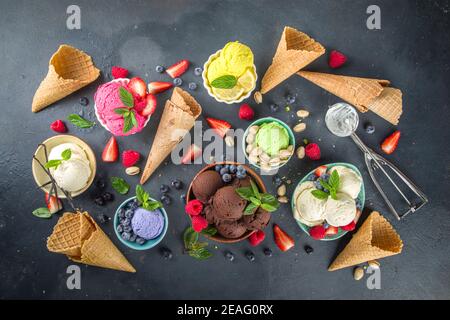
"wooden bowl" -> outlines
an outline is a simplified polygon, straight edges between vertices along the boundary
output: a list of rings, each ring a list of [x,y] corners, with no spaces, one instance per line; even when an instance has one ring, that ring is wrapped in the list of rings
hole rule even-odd
[[[198,176],[200,174],[208,170],[214,170],[215,165],[223,165],[227,164],[241,165],[246,169],[247,175],[249,175],[257,185],[260,191],[264,193],[268,191],[267,190],[261,178],[250,168],[244,164],[233,162],[228,161],[226,162],[218,162],[213,164],[209,164],[198,172],[192,180],[187,191],[186,197],[186,201],[188,202],[196,198],[195,197],[192,191],[192,186],[193,182]],[[257,232],[254,230],[248,230],[240,237],[232,239],[223,237],[219,233],[213,236],[203,235],[209,239],[221,243],[236,243],[244,240],[248,238],[252,233]]]

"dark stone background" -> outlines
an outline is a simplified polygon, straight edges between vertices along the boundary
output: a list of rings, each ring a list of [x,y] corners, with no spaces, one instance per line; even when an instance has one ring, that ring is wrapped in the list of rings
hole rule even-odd
[[[442,1],[97,1],[76,1],[82,12],[82,30],[66,30],[66,9],[73,1],[1,1],[0,5],[0,55],[2,59],[0,173],[0,298],[71,298],[236,299],[401,299],[450,298],[449,202],[450,159],[449,134],[449,1]],[[249,45],[254,50],[256,66],[260,77],[268,66],[285,25],[296,27],[314,37],[329,49],[338,49],[348,55],[349,63],[335,73],[376,78],[387,78],[404,93],[404,111],[399,128],[403,133],[398,150],[389,158],[414,180],[430,198],[430,203],[418,213],[399,223],[390,215],[369,178],[360,152],[350,140],[332,136],[323,123],[326,107],[340,100],[295,75],[267,95],[264,104],[255,107],[258,116],[269,115],[269,101],[282,102],[287,91],[299,95],[293,110],[306,106],[311,112],[306,132],[298,136],[298,143],[305,137],[320,144],[324,157],[318,162],[294,159],[280,173],[296,181],[318,164],[341,161],[352,162],[363,172],[367,190],[366,215],[373,209],[380,210],[392,222],[404,241],[403,254],[382,260],[382,290],[368,290],[364,281],[354,282],[351,268],[329,273],[326,268],[350,236],[334,242],[319,242],[311,240],[298,228],[287,205],[273,215],[273,220],[295,238],[296,248],[282,254],[273,242],[270,227],[264,245],[253,249],[257,261],[249,263],[242,254],[250,247],[247,241],[234,245],[217,245],[213,259],[201,263],[182,254],[181,234],[188,224],[178,192],[172,191],[173,204],[167,207],[171,223],[163,244],[175,253],[172,261],[163,261],[157,249],[141,252],[133,251],[123,246],[114,235],[111,222],[103,228],[138,270],[136,275],[82,266],[82,290],[69,291],[66,287],[66,267],[71,264],[65,257],[47,252],[45,241],[57,219],[40,220],[31,215],[32,210],[44,204],[44,194],[36,188],[31,172],[31,157],[38,143],[54,134],[48,127],[52,121],[83,110],[86,117],[93,119],[93,94],[99,84],[108,80],[111,65],[120,65],[146,80],[167,79],[153,70],[156,64],[168,65],[182,58],[190,59],[194,66],[203,64],[209,56],[229,41],[238,40]],[[98,81],[37,114],[30,111],[33,94],[47,71],[48,59],[61,43],[68,43],[89,53],[103,73]],[[159,168],[145,188],[152,194],[158,195],[159,185],[180,177],[186,184],[202,166],[176,166],[169,164]],[[217,103],[201,88],[194,94],[205,110],[202,115],[228,119],[235,128],[245,128],[247,123],[238,119],[236,107]],[[136,136],[118,139],[121,150],[132,147],[147,156],[162,110],[163,101],[170,95],[166,93],[160,96],[159,108],[147,128]],[[376,126],[376,133],[370,136],[364,133],[361,125],[358,133],[368,145],[379,151],[379,142],[395,128],[373,114],[361,114],[361,124],[370,119]],[[78,130],[69,124],[70,132],[87,141],[99,156],[109,134],[99,126],[92,130]],[[110,216],[125,197],[117,196],[113,204],[100,208],[93,203],[96,188],[92,188],[76,201],[94,215],[103,212]],[[366,28],[366,9],[371,3],[381,6],[382,30],[371,31]],[[134,189],[138,177],[126,177],[120,163],[106,164],[99,161],[98,172],[107,175],[125,176]],[[324,55],[308,69],[330,72]],[[292,124],[296,116],[280,110],[275,116]],[[221,255],[226,248],[233,251],[238,258],[231,264]],[[189,81],[200,82],[191,69],[183,78],[186,86]],[[88,107],[79,106],[78,99],[85,95],[92,101]],[[261,251],[267,245],[275,251],[272,258],[265,257]],[[312,245],[316,251],[308,257],[303,249],[304,244]],[[274,191],[270,178],[265,178],[266,184]]]

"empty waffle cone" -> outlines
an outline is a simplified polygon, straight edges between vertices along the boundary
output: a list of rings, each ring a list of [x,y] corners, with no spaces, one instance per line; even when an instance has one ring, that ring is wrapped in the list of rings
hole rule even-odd
[[[76,91],[97,79],[101,71],[96,68],[90,56],[83,52],[69,45],[61,45],[55,54],[54,53],[49,62],[49,69],[45,78],[41,83],[35,93],[32,104],[32,111],[37,112],[57,101]]]
[[[329,267],[327,271],[333,271],[363,263],[372,260],[383,258],[401,253],[403,245],[402,241],[390,223],[376,211],[373,211],[369,216],[351,240]]]
[[[202,111],[201,107],[191,95],[179,88],[174,88],[171,99],[166,101],[163,113],[144,169],[139,183],[144,184],[148,179],[164,160],[181,141],[194,125],[196,118],[200,115]]]
[[[58,221],[54,228],[53,232],[47,240],[47,247],[49,251],[53,252],[66,254],[73,261],[90,265],[117,270],[131,272],[137,272],[128,261],[89,215],[87,212],[82,213],[78,212],[76,213],[65,213]]]
[[[369,104],[368,108],[375,113],[392,124],[396,126],[399,122],[400,117],[402,113],[402,94],[401,90],[394,88],[386,87],[378,97],[374,101]]]
[[[309,64],[325,53],[325,48],[320,44],[306,34],[290,27],[285,27],[272,62],[262,79],[261,86],[261,93],[264,94],[272,89],[295,73]]]

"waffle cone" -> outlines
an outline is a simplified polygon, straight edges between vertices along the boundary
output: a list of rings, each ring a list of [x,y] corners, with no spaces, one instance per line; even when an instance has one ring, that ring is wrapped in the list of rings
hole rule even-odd
[[[194,125],[195,120],[201,113],[201,107],[190,94],[179,88],[175,88],[172,95],[171,99],[166,101],[165,107],[151,148],[149,154],[140,182],[143,185],[164,160],[178,144]]]
[[[319,43],[304,33],[289,27],[285,27],[272,62],[262,79],[260,93],[265,94],[283,81],[309,64],[325,53],[325,48]]]
[[[401,90],[394,88],[386,87],[382,92],[368,107],[372,111],[378,115],[392,124],[396,126],[399,122],[400,117],[402,113],[402,94]]]
[[[96,68],[90,56],[82,51],[68,45],[61,45],[55,54],[54,53],[49,62],[49,69],[47,74],[35,93],[32,104],[32,111],[37,112],[83,87],[92,82],[99,76],[100,70]]]
[[[90,265],[117,270],[131,272],[137,271],[132,266],[90,216],[87,212],[82,213],[79,212],[75,213],[65,213],[58,221],[54,228],[53,232],[47,240],[47,247],[49,251],[67,255],[73,261]]]
[[[390,223],[376,211],[374,211],[369,216],[341,253],[340,253],[327,270],[333,271],[363,263],[372,260],[383,258],[401,253],[403,245],[402,241]]]

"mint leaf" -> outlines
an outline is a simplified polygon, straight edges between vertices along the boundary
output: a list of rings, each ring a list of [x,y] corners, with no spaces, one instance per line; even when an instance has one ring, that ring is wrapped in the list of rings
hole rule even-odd
[[[250,215],[254,214],[256,210],[259,206],[254,204],[255,203],[249,203],[245,209],[243,215]]]
[[[262,203],[261,206],[261,208],[265,210],[265,211],[272,212],[276,211],[279,208],[274,206],[273,206],[267,203]]]
[[[233,88],[236,84],[237,83],[237,79],[235,76],[231,75],[225,75],[223,76],[222,76],[213,80],[210,85],[215,88],[225,89],[229,89]]]
[[[338,173],[335,169],[331,174],[330,178],[329,179],[329,183],[334,189],[337,192],[339,188],[340,184],[340,178]]]
[[[134,105],[134,101],[133,96],[128,90],[123,87],[120,87],[119,90],[119,96],[123,104],[128,107],[133,107]]]
[[[50,168],[54,167],[56,169],[62,162],[62,160],[56,159],[55,160],[51,160],[49,161],[45,164],[45,168],[49,169]]]
[[[127,108],[116,108],[115,110],[114,108],[114,113],[121,115],[124,115],[129,113],[131,111]]]
[[[133,125],[130,115],[124,115],[123,119],[124,119],[123,133],[126,133],[132,129]]]
[[[235,189],[235,190],[241,198],[245,199],[246,200],[251,201],[250,198],[254,196],[254,195],[253,191],[251,187],[241,187],[243,188],[239,188]]]
[[[336,190],[332,189],[330,191],[330,195],[332,199],[337,200],[338,200],[336,192]]]
[[[41,207],[43,208],[38,208],[33,211],[32,214],[37,217],[41,218],[45,218],[46,219],[51,218],[52,214],[53,213],[50,213],[49,209],[45,207]]]
[[[70,114],[67,118],[67,120],[71,122],[74,125],[80,128],[91,128],[96,123],[87,120],[83,118],[77,114]]]
[[[114,177],[114,176],[110,178],[111,182],[111,183],[114,190],[123,195],[127,194],[130,188],[130,187],[127,182],[123,179],[119,177]]]
[[[312,193],[312,195],[318,199],[323,200],[327,199],[329,195],[330,194],[323,192],[325,191],[318,190],[314,190],[310,192]]]
[[[199,237],[198,233],[194,231],[195,230],[191,227],[188,227],[185,231],[183,237],[185,249],[191,249],[194,244],[198,241],[198,237]]]
[[[252,181],[254,180],[250,180],[250,182],[253,193],[257,199],[261,199],[261,195],[260,194],[257,186],[255,182]]]
[[[143,207],[145,209],[149,211],[153,211],[157,209],[162,207],[163,206],[161,202],[154,200],[150,200],[144,204]]]
[[[71,149],[68,149],[64,150],[61,154],[62,160],[66,160],[66,161],[70,159],[72,154],[72,153]]]
[[[135,113],[132,111],[130,111],[131,122],[132,122],[133,127],[138,127],[137,118],[136,120]]]
[[[261,205],[261,201],[258,199],[254,197],[252,197],[251,196],[250,201],[257,206],[260,206]]]
[[[212,236],[213,236],[217,233],[217,229],[213,227],[208,226],[208,227],[202,230],[201,233],[205,235]]]
[[[330,191],[330,190],[334,189],[333,186],[332,186],[324,180],[323,179],[319,179],[319,182],[322,186],[324,188]]]
[[[212,255],[212,253],[206,249],[204,248],[199,248],[201,249],[193,250],[189,250],[188,253],[191,257],[201,260],[205,260],[211,257]]]
[[[138,200],[140,204],[146,202],[145,198],[147,194],[141,185],[137,185],[135,191],[137,200]]]
[[[191,250],[198,250],[204,248],[208,246],[208,243],[206,242],[198,242],[194,243],[191,247]]]
[[[265,193],[261,195],[261,203],[262,201],[261,207],[265,210],[271,212],[275,211],[279,208],[280,204],[278,200],[272,195],[267,193]]]

